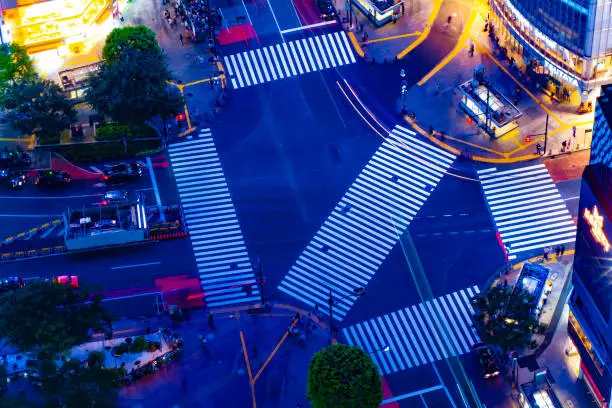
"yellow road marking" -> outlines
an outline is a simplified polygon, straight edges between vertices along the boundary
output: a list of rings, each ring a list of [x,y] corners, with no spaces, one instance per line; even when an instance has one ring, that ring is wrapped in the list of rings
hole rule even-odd
[[[247,367],[247,371],[249,376],[249,380],[251,389],[253,408],[256,408],[256,400],[255,395],[254,382],[250,365],[250,360],[249,362],[248,354],[244,337],[244,334],[242,330],[240,330],[240,337],[244,356]]]
[[[509,72],[507,68],[492,55],[486,47],[481,44],[472,36],[470,36],[473,42],[479,46],[479,50],[483,52],[497,65],[523,90],[543,109],[548,113],[551,118],[552,118],[560,124],[563,124],[559,117],[558,117],[545,105],[532,93],[519,81]]]
[[[437,16],[439,12],[442,2],[442,0],[434,0],[434,5],[431,13],[428,19],[425,27],[423,31],[417,39],[405,49],[397,55],[398,60],[404,57],[415,48],[419,45],[426,39],[429,34],[431,27]]]
[[[404,38],[416,36],[420,36],[423,32],[417,31],[416,32],[398,35],[386,37],[379,38],[371,40],[369,40],[366,42],[361,42],[358,44],[368,44],[387,41]]]
[[[360,57],[364,57],[365,54],[363,50],[359,44],[353,32],[349,31],[348,34],[348,35],[355,50]]]
[[[465,42],[470,35],[471,28],[477,15],[477,11],[475,6],[472,6],[468,19],[460,36],[455,46],[451,52],[444,58],[427,74],[416,84],[421,87],[424,84],[447,64],[464,48]]]

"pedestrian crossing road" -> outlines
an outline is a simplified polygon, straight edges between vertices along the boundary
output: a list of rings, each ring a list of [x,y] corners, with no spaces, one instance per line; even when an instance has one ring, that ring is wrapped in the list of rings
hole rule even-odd
[[[333,317],[341,321],[355,302],[355,297],[347,295],[357,288],[365,287],[398,241],[401,235],[418,212],[454,160],[454,156],[415,137],[413,132],[397,125],[379,148],[317,232],[279,286],[279,290],[311,306],[318,305],[322,313],[328,313],[328,302],[330,290],[336,302]]]
[[[318,71],[357,62],[346,34],[344,31],[315,36],[242,52],[224,57],[224,64],[233,88],[241,88]]]
[[[481,342],[473,326],[472,317],[474,313],[469,299],[479,293],[478,286],[473,287],[455,292],[388,314],[371,319],[343,329],[343,333],[349,345],[358,346],[371,355],[383,375],[394,373],[443,359],[468,353],[474,344]]]
[[[212,308],[256,301],[259,299],[252,267],[229,191],[210,131],[206,129],[201,131],[197,139],[170,145],[168,149],[171,165],[173,170],[189,230],[198,270],[207,305]]]
[[[539,164],[530,166],[502,171],[492,168],[478,171],[478,175],[489,207],[498,231],[505,246],[509,248],[509,255],[512,260],[519,253],[564,244],[570,244],[575,242],[576,226],[545,165]]]

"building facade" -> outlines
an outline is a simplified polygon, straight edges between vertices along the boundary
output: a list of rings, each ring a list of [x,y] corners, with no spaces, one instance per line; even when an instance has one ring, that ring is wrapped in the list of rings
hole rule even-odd
[[[579,90],[586,100],[589,91],[603,84],[612,82],[612,6],[611,2],[603,0],[491,0],[492,10],[501,23],[496,28],[515,39],[526,63],[537,61],[542,71],[565,85]]]
[[[602,86],[601,96],[597,98],[590,164],[584,170],[581,185],[578,223],[572,281],[574,287],[569,302],[570,309],[568,327],[569,347],[577,351],[580,357],[580,376],[600,406],[607,407],[612,399],[612,208],[612,96],[612,86]]]
[[[595,114],[593,132],[593,139],[591,145],[590,163],[593,164],[601,163],[612,168],[612,131],[611,127],[612,121],[612,85],[608,85],[601,88],[601,93],[595,104]]]

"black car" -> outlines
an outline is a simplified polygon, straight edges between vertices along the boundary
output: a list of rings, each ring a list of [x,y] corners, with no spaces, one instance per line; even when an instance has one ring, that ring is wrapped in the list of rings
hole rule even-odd
[[[144,164],[139,162],[134,162],[128,164],[124,163],[108,166],[103,170],[102,180],[108,184],[117,184],[127,182],[141,177],[144,171]]]
[[[317,5],[321,13],[321,18],[326,21],[335,20],[337,17],[337,13],[334,5],[332,0],[317,0]]]
[[[8,185],[11,189],[21,189],[25,186],[27,179],[26,173],[20,171],[16,171],[8,169],[0,169],[0,183]]]
[[[480,365],[483,371],[483,375],[485,379],[491,378],[497,376],[500,372],[498,367],[493,357],[491,350],[483,343],[478,343],[473,346],[477,353],[479,360]]]
[[[18,289],[23,288],[24,284],[23,279],[19,277],[9,277],[0,280],[0,293],[3,293],[9,291]]]
[[[43,171],[39,171],[35,177],[34,181],[37,186],[47,186],[51,187],[58,186],[65,186],[71,183],[71,177],[69,173],[63,171],[51,170],[45,170]]]
[[[5,150],[0,152],[0,168],[13,169],[25,169],[30,168],[31,164],[31,157],[26,153],[19,151],[9,151]]]

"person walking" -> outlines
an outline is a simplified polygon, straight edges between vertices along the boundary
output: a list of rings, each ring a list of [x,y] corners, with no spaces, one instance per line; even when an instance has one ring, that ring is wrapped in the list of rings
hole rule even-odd
[[[560,251],[561,251],[560,246],[556,246],[555,249],[555,253],[556,257],[559,257]]]
[[[208,322],[209,328],[213,331],[217,330],[216,329],[214,321],[214,316],[211,312],[208,317]]]
[[[565,245],[562,245],[560,249],[560,256],[562,257],[564,255],[565,249]]]
[[[550,249],[548,246],[544,248],[543,258],[544,260],[548,260],[549,259],[549,255]]]
[[[181,43],[181,45],[184,45],[183,38],[183,34],[181,33],[179,33],[179,39]]]

